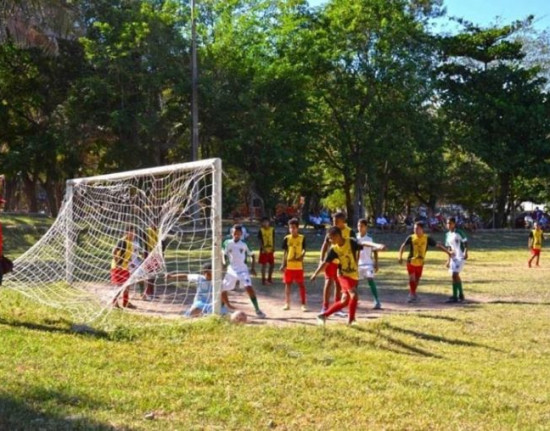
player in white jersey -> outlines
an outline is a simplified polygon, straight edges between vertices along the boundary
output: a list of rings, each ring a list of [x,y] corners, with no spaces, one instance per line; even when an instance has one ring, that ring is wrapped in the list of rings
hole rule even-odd
[[[454,217],[450,217],[447,222],[447,226],[448,230],[445,236],[445,245],[450,252],[447,264],[449,271],[452,275],[452,286],[453,292],[452,297],[446,301],[452,303],[464,301],[464,294],[460,274],[468,257],[468,244],[466,234],[461,230],[456,228],[456,220]]]
[[[233,290],[238,282],[245,288],[255,309],[256,315],[261,318],[266,318],[265,314],[260,310],[255,292],[252,286],[250,275],[255,275],[255,256],[245,242],[241,240],[242,234],[242,229],[241,225],[234,225],[232,228],[232,238],[224,242],[223,249],[224,265],[228,264],[226,273],[223,280],[221,298],[222,296],[222,302],[228,309],[234,309],[229,302],[228,291]],[[248,269],[247,262],[248,255],[252,260],[250,273]]]
[[[373,249],[371,246],[363,246],[363,247],[359,254],[358,267],[359,265],[359,278],[362,280],[366,278],[374,299],[374,309],[381,309],[382,307],[378,296],[377,287],[374,278],[375,273],[378,271],[378,251]],[[373,239],[368,234],[368,221],[365,219],[359,219],[357,226],[357,240],[361,243],[372,243]]]

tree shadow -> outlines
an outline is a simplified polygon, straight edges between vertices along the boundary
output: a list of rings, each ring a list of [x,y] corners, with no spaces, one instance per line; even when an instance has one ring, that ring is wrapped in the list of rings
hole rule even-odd
[[[531,301],[511,300],[494,300],[490,301],[487,301],[486,304],[495,304],[516,305],[528,305],[532,306],[533,305],[546,306],[550,305],[550,302],[541,302]]]
[[[110,334],[102,330],[95,329],[85,325],[74,324],[65,319],[47,319],[40,323],[21,321],[11,319],[7,319],[0,317],[0,324],[17,328],[23,328],[37,331],[75,335],[103,339],[111,339]]]
[[[53,400],[64,407],[71,408],[81,403],[87,406],[94,405],[93,401],[50,390],[39,390],[38,392],[25,394],[25,400],[19,400],[4,394],[0,394],[0,430],[21,431],[33,431],[37,430],[52,431],[74,430],[107,431],[129,431],[133,428],[125,426],[115,426],[97,421],[86,417],[82,414],[66,414],[44,412],[39,406],[44,402]]]

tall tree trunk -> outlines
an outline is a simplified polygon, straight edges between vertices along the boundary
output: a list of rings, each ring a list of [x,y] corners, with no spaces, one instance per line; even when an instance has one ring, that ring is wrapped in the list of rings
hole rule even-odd
[[[353,218],[351,221],[353,227],[356,226],[359,219],[365,217],[364,198],[365,194],[364,189],[364,182],[358,174],[355,180],[353,203],[354,209],[354,213]]]
[[[27,197],[28,207],[28,211],[31,213],[38,213],[38,202],[36,188],[36,181],[31,178],[26,174],[23,179],[23,183],[26,197]]]
[[[511,175],[508,173],[499,173],[498,177],[499,181],[499,192],[497,198],[496,226],[496,227],[501,228],[506,227],[506,217],[507,215],[506,206],[510,192],[511,179]]]
[[[348,178],[344,178],[344,182],[343,184],[346,202],[347,222],[349,224],[353,223],[355,217],[353,200],[352,189],[353,182]]]

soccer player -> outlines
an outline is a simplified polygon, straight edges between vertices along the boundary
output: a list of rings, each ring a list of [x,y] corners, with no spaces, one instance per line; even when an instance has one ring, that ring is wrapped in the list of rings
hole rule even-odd
[[[536,259],[535,263],[537,267],[539,266],[540,252],[541,254],[542,244],[544,240],[544,236],[543,231],[539,222],[533,222],[534,229],[529,232],[528,246],[532,255],[528,262],[528,266],[532,268],[532,262]]]
[[[349,311],[348,324],[351,325],[355,323],[355,316],[358,303],[358,296],[357,287],[359,278],[358,265],[358,253],[362,247],[354,237],[344,238],[342,231],[338,226],[332,226],[327,233],[331,244],[329,252],[326,255],[325,260],[321,262],[311,277],[312,280],[329,265],[337,259],[339,263],[339,270],[338,281],[343,293],[340,300],[339,300],[326,310],[317,315],[317,321],[323,325],[328,317],[349,305]]]
[[[197,287],[196,293],[192,305],[185,313],[186,316],[192,317],[204,314],[211,314],[213,311],[212,297],[213,293],[212,280],[212,268],[210,263],[207,263],[202,266],[201,274],[174,273],[165,275],[167,280],[181,280],[196,283]],[[220,313],[226,314],[227,310],[223,305]]]
[[[452,297],[446,301],[450,303],[460,302],[464,301],[464,294],[460,274],[468,257],[468,243],[466,235],[462,230],[456,228],[456,220],[454,217],[450,217],[447,221],[447,228],[448,230],[445,235],[445,245],[451,253],[448,258],[447,265],[452,276]]]
[[[258,238],[260,246],[259,257],[258,261],[261,266],[262,282],[263,285],[268,284],[272,284],[272,276],[274,268],[274,255],[275,229],[270,224],[269,218],[265,217],[262,220],[260,229],[258,232]],[[269,265],[267,277],[266,276],[266,266]]]
[[[289,234],[284,237],[282,248],[284,249],[283,261],[280,269],[284,271],[283,278],[285,285],[285,297],[286,301],[283,310],[290,310],[290,303],[291,285],[294,281],[299,287],[300,298],[302,304],[301,308],[304,312],[308,311],[306,303],[306,288],[304,282],[304,276],[303,261],[306,251],[306,243],[304,235],[299,233],[299,219],[293,218],[288,222]]]
[[[370,246],[364,246],[359,255],[359,260],[358,264],[359,268],[359,279],[366,279],[372,293],[374,300],[374,309],[382,309],[378,295],[377,286],[374,277],[375,273],[378,272],[378,250],[376,250]],[[368,221],[365,219],[359,219],[357,226],[358,231],[357,235],[357,239],[359,242],[372,243],[373,239],[368,233]]]
[[[402,256],[406,247],[410,248],[407,260],[407,269],[409,276],[409,290],[408,303],[416,302],[418,299],[416,292],[422,274],[425,256],[429,246],[438,248],[449,256],[452,254],[441,244],[437,242],[431,237],[424,233],[424,224],[418,220],[414,225],[414,233],[408,236],[401,246],[399,252],[399,263],[402,264],[403,260]]]
[[[335,284],[335,294],[334,299],[335,303],[341,301],[341,287],[338,281],[338,261],[337,260],[328,263],[324,268],[325,274],[325,280],[323,290],[323,297],[322,312],[326,311],[329,307],[330,298],[332,285]],[[333,226],[339,229],[344,239],[355,238],[355,234],[352,229],[347,226],[346,221],[346,215],[342,212],[338,212],[333,215]],[[325,261],[330,245],[330,236],[327,234],[322,246],[320,256],[320,265]],[[337,315],[341,317],[346,317],[346,314],[340,310]]]
[[[133,227],[129,226],[124,235],[117,243],[113,251],[110,276],[111,276],[111,282],[116,286],[122,286],[130,277],[130,266],[134,253],[134,244],[135,232]],[[135,309],[136,307],[129,302],[129,285],[122,291],[122,307],[126,308]],[[113,300],[113,307],[120,308],[118,301],[119,293]]]
[[[223,249],[223,253],[224,266],[229,261],[228,267],[222,283],[222,303],[229,309],[234,309],[229,302],[228,291],[233,290],[238,282],[244,287],[255,309],[256,315],[260,318],[266,317],[259,307],[257,299],[249,274],[255,275],[255,257],[245,242],[241,240],[242,233],[242,229],[241,225],[234,225],[231,230],[232,234],[232,238],[224,242]],[[247,266],[247,256],[251,256],[252,261],[251,266],[250,273]]]

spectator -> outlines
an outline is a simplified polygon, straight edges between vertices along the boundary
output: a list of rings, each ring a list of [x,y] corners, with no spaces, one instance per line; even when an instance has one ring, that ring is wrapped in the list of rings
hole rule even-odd
[[[386,230],[389,229],[389,223],[387,219],[384,215],[380,215],[376,220],[376,226],[382,230]]]

